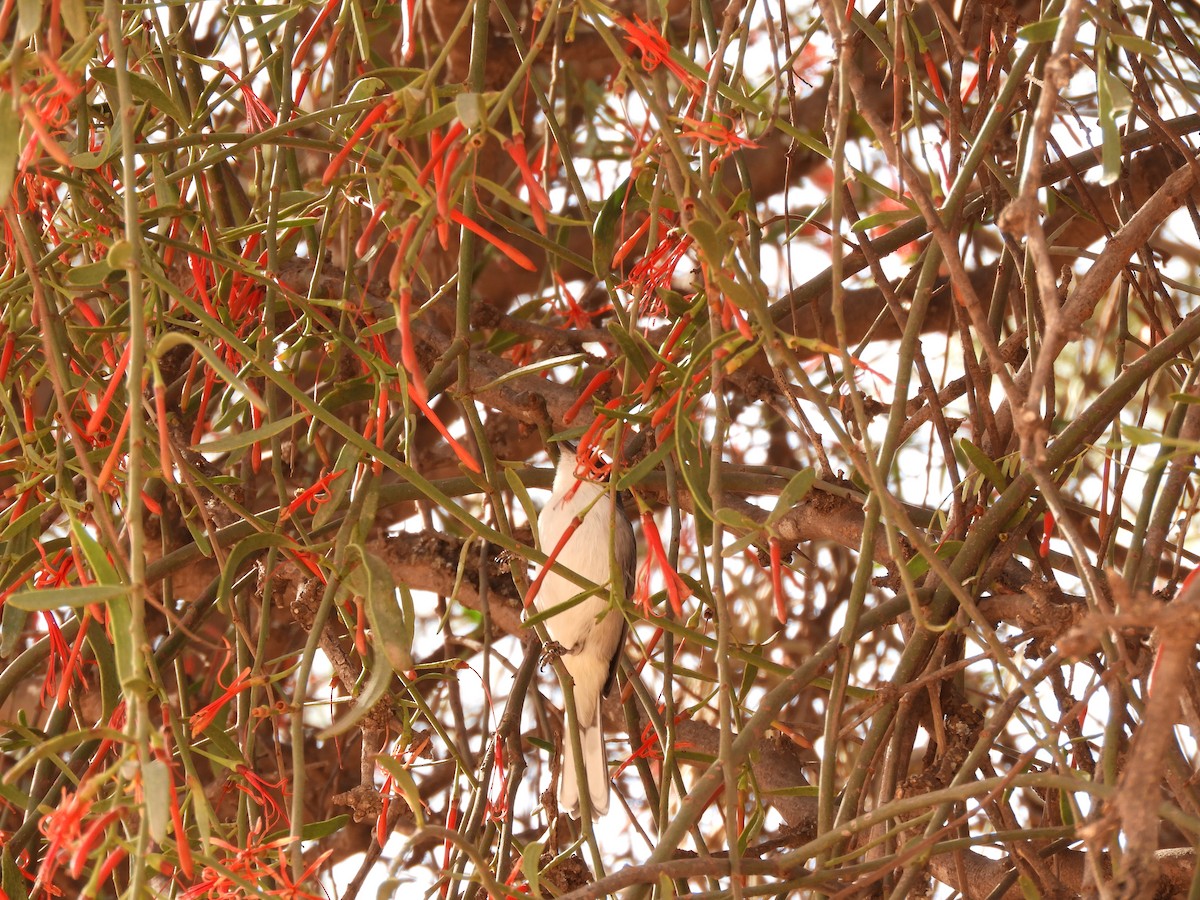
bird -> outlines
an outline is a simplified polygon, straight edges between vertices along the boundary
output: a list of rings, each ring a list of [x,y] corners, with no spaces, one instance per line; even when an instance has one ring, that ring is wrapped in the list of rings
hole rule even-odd
[[[580,782],[585,779],[594,820],[608,812],[609,788],[600,703],[613,684],[627,627],[624,615],[610,598],[620,585],[627,599],[633,593],[637,564],[637,548],[633,527],[608,485],[580,478],[577,447],[563,442],[549,499],[537,519],[541,550],[567,569],[605,589],[552,614],[543,622],[549,638],[561,647],[560,659],[572,680],[576,722],[567,721],[563,739],[564,749],[558,787],[558,807],[576,820],[580,818]],[[586,589],[552,571],[545,571],[532,605],[541,613],[568,603]],[[576,760],[570,728],[578,731],[583,765]],[[571,527],[575,530],[559,545]]]

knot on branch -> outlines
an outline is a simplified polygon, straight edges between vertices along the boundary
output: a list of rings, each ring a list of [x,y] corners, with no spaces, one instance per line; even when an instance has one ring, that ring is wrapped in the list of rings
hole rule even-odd
[[[373,787],[365,785],[359,785],[350,790],[334,795],[332,799],[335,804],[349,808],[355,822],[360,823],[377,819],[381,813],[383,808],[382,798],[378,790]]]

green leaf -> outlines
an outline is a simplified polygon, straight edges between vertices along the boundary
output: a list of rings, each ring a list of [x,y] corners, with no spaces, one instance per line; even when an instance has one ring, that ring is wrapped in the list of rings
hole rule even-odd
[[[269,412],[264,402],[248,384],[228,367],[212,348],[193,337],[179,332],[169,332],[157,341],[154,348],[155,354],[161,359],[164,354],[180,344],[187,344],[196,350],[221,379],[238,390],[249,402],[265,414]]]
[[[393,778],[393,787],[397,789],[404,798],[414,816],[415,831],[420,831],[424,826],[424,810],[420,793],[409,771],[392,756],[380,754],[375,762]]]
[[[472,389],[477,393],[485,393],[507,383],[524,376],[535,374],[564,365],[575,366],[587,360],[587,354],[579,353],[545,359],[510,371],[500,376],[482,387]]]
[[[318,739],[327,740],[347,732],[366,716],[385,695],[392,679],[392,671],[390,667],[381,664],[378,658],[380,654],[375,653],[370,666],[370,678],[366,685],[355,698],[354,704],[349,711],[319,733]]]
[[[134,253],[134,247],[130,241],[122,239],[113,243],[106,256],[105,261],[114,270],[128,271],[133,267]]]
[[[243,755],[239,747],[230,737],[226,730],[219,725],[225,714],[223,710],[216,723],[208,727],[202,734],[196,737],[202,742],[200,745],[193,744],[192,749],[200,753],[210,760],[231,771],[243,763]],[[207,748],[203,743],[207,742]]]
[[[122,579],[101,546],[78,520],[72,516],[70,522],[71,531],[75,540],[80,547],[99,585],[115,586],[121,588],[118,594],[107,599],[106,604],[113,647],[118,676],[122,690],[128,692],[141,668],[141,662],[133,640],[131,599]]]
[[[190,125],[190,120],[170,95],[163,91],[159,84],[147,76],[136,72],[128,72],[131,92],[135,100],[147,103],[152,110],[164,113],[181,125]],[[93,78],[105,87],[110,101],[115,107],[118,98],[117,91],[117,74],[115,69],[95,67],[89,72]]]
[[[632,334],[621,327],[619,321],[609,321],[607,328],[609,333],[620,348],[620,356],[632,363],[643,378],[648,374],[649,370],[646,364],[642,346],[639,342],[645,340],[638,332]]]
[[[620,224],[627,216],[646,208],[646,203],[633,188],[635,183],[633,179],[627,178],[606,200],[597,215],[592,229],[593,243],[592,259],[594,272],[597,276],[603,278],[611,272],[618,228]]]
[[[754,520],[732,508],[726,507],[719,507],[714,510],[714,518],[726,527],[742,533],[750,531],[758,532],[759,524]]]
[[[9,597],[6,604],[28,612],[33,611],[52,610],[65,607],[78,608],[94,603],[107,602],[119,596],[127,594],[128,590],[124,585],[91,585],[60,588],[30,589],[19,591]]]
[[[171,776],[169,767],[165,761],[158,759],[152,759],[142,768],[142,779],[148,830],[152,840],[160,844],[165,840],[170,819],[171,802],[170,789]],[[186,838],[176,836],[181,840]]]
[[[649,454],[632,467],[621,472],[617,479],[616,487],[617,491],[624,491],[640,483],[651,471],[655,470],[670,453],[672,445],[669,441],[656,447],[653,452]]]
[[[21,117],[8,98],[0,96],[0,197],[7,198],[10,194],[15,181],[16,169],[20,151],[21,125]]]
[[[25,636],[25,627],[28,620],[28,611],[20,609],[7,601],[0,610],[0,659],[12,659],[19,644],[23,644]]]
[[[406,620],[396,599],[396,586],[390,570],[383,560],[360,545],[352,544],[349,549],[358,555],[362,563],[349,573],[345,581],[346,587],[365,599],[367,615],[371,625],[375,647],[385,656],[393,671],[401,675],[414,667],[411,651],[414,622]]]
[[[41,27],[43,9],[44,5],[42,0],[18,0],[18,20],[16,32],[16,43],[20,44],[39,31]]]
[[[1150,41],[1134,34],[1120,33],[1111,33],[1108,38],[1115,44],[1128,51],[1152,58],[1156,58],[1161,53],[1161,48]]]
[[[353,475],[362,456],[362,450],[348,443],[342,445],[332,472],[343,471],[343,475],[332,480],[327,487],[329,498],[326,502],[320,504],[313,516],[312,527],[314,531],[321,531],[342,509],[343,503],[354,481]]]
[[[332,818],[303,825],[300,832],[300,840],[305,842],[319,840],[341,831],[349,822],[351,817],[347,814],[343,814]],[[267,842],[288,838],[289,830],[285,828],[271,833],[265,838]]]
[[[503,470],[507,484],[521,506],[526,519],[530,522],[537,522],[537,510],[525,486],[513,468],[506,466]]]
[[[251,535],[241,540],[233,547],[221,568],[221,576],[216,597],[221,598],[229,597],[232,591],[232,586],[239,570],[246,559],[271,547],[286,548],[295,548],[295,543],[285,535],[274,532],[259,532]]]
[[[1102,175],[1098,183],[1105,186],[1113,183],[1119,178],[1123,159],[1120,141],[1120,130],[1115,117],[1130,108],[1131,98],[1128,90],[1110,70],[1106,40],[1097,40],[1097,83],[1098,119],[1101,130],[1102,146]]]
[[[773,509],[766,520],[766,524],[769,528],[805,497],[815,483],[817,474],[815,468],[810,467],[800,471],[790,479],[788,483],[780,493]]]
[[[307,418],[308,413],[300,412],[265,424],[257,428],[223,436],[212,441],[202,443],[197,449],[207,453],[224,453],[245,448],[256,442],[266,442],[272,437],[292,427],[298,422]]]
[[[107,259],[89,264],[74,266],[67,272],[66,279],[68,284],[83,287],[93,287],[102,283],[115,271]]]
[[[1053,40],[1059,30],[1060,17],[1052,17],[1024,26],[1016,31],[1018,39],[1031,43],[1039,43]]]
[[[77,41],[83,41],[90,33],[85,7],[85,0],[62,0],[60,8],[63,21],[72,37]]]
[[[28,900],[28,893],[26,889],[26,881],[15,862],[9,847],[5,846],[0,853],[0,885],[9,900]]]
[[[907,222],[920,214],[914,209],[905,208],[899,209],[882,211],[864,217],[852,224],[851,231],[857,233],[893,223]]]
[[[919,578],[925,575],[931,567],[928,559],[923,556],[918,555],[907,561],[906,567],[914,578]],[[935,549],[935,557],[944,561],[952,559],[961,549],[963,541],[946,541]]]
[[[530,841],[521,851],[521,870],[534,896],[538,896],[540,892],[538,886],[540,882],[540,861],[544,845],[541,841]]]
[[[102,585],[122,585],[122,580],[103,548],[79,521],[73,517],[70,524],[73,536],[80,547],[96,581]]]
[[[998,490],[1002,491],[1008,487],[1009,480],[1001,471],[993,460],[966,438],[962,438],[959,442],[960,447],[972,465],[992,483]]]
[[[474,131],[478,129],[486,122],[487,110],[483,95],[477,92],[464,92],[454,98],[455,106],[458,117],[467,130]]]

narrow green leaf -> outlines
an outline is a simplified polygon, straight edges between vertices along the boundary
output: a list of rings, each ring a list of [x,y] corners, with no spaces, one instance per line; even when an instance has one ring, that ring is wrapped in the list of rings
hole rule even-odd
[[[180,344],[186,344],[192,347],[203,356],[206,363],[228,384],[234,387],[253,405],[264,413],[270,413],[264,402],[257,393],[227,366],[209,346],[191,336],[176,332],[169,332],[159,339],[155,345],[155,354],[161,359],[164,354]]]
[[[345,581],[347,588],[364,598],[376,649],[382,653],[397,675],[412,670],[414,664],[411,654],[411,638],[414,623],[406,622],[396,598],[396,585],[389,568],[383,560],[360,545],[351,545],[351,552],[359,556],[361,564],[349,573]]]
[[[608,331],[610,335],[619,346],[623,358],[633,364],[638,372],[643,378],[648,374],[649,370],[646,364],[641,341],[645,340],[639,333],[631,334],[620,326],[617,321],[609,321],[608,326]]]
[[[597,215],[592,229],[593,243],[593,253],[592,258],[594,274],[602,278],[611,272],[618,228],[621,222],[626,216],[645,208],[646,204],[633,189],[634,181],[628,178],[606,199]]]
[[[766,520],[766,526],[771,526],[803,499],[811,489],[816,480],[817,474],[814,468],[810,467],[800,471],[790,479],[788,483],[778,496],[775,506]]]
[[[8,198],[15,181],[16,169],[20,151],[21,125],[21,117],[12,104],[11,99],[0,96],[0,197]]]
[[[1107,41],[1100,38],[1097,42],[1097,83],[1098,121],[1100,126],[1102,143],[1101,151],[1102,165],[1101,185],[1110,185],[1119,178],[1123,159],[1120,141],[1120,130],[1116,120],[1117,115],[1129,108],[1129,92],[1110,71],[1107,50]]]
[[[223,436],[214,440],[202,443],[197,449],[203,452],[214,453],[224,453],[248,447],[256,442],[266,442],[272,437],[285,431],[306,418],[308,414],[301,412],[265,424],[257,428]]]
[[[96,581],[103,585],[121,585],[122,579],[108,557],[104,550],[81,522],[72,517],[70,525],[73,537],[80,547]]]
[[[578,353],[545,359],[510,371],[500,376],[482,387],[472,389],[477,393],[485,393],[514,380],[525,376],[540,373],[559,366],[572,365],[578,365],[587,359],[587,354]]]
[[[80,522],[71,516],[70,527],[75,540],[79,545],[97,582],[101,585],[120,588],[119,593],[106,599],[106,605],[118,677],[122,690],[128,690],[141,668],[141,661],[133,639],[131,599],[121,577],[109,559],[103,548]]]
[[[385,695],[393,677],[392,669],[388,665],[383,665],[379,659],[380,653],[375,653],[372,659],[370,669],[370,677],[367,683],[355,698],[354,703],[350,710],[318,734],[319,740],[327,740],[347,732],[366,716]]]
[[[39,31],[41,27],[43,9],[44,5],[42,0],[18,0],[18,19],[16,33],[16,43],[20,44]]]
[[[994,487],[1001,491],[1008,487],[1009,481],[994,462],[979,448],[966,438],[962,438],[959,442],[960,447],[972,465],[992,483]]]
[[[741,513],[731,508],[725,507],[719,507],[714,510],[714,518],[727,527],[739,532],[753,531],[757,532],[759,528],[758,523]]]
[[[171,96],[164,91],[157,82],[145,75],[135,72],[129,72],[131,94],[136,100],[147,103],[152,110],[164,113],[181,125],[188,125],[190,121]],[[97,81],[104,86],[111,102],[115,105],[117,100],[116,69],[95,67],[90,70],[90,75]]]
[[[537,509],[530,496],[526,487],[513,468],[505,466],[503,470],[506,482],[521,506],[526,519],[530,522],[535,522],[537,518]]]
[[[107,259],[89,264],[74,266],[67,272],[66,279],[68,284],[83,287],[93,287],[102,283],[115,271]]]
[[[650,472],[655,470],[670,453],[672,448],[672,444],[668,442],[658,446],[649,454],[633,466],[621,472],[617,479],[616,488],[619,492],[626,490],[640,483]]]
[[[353,32],[357,45],[356,50],[359,58],[365,60],[371,59],[372,51],[370,33],[360,4],[352,1],[349,5],[350,16],[353,27]]]
[[[541,841],[531,841],[522,849],[521,858],[521,871],[530,887],[533,896],[538,896],[540,893],[538,885],[540,884],[540,861],[544,845]]]
[[[468,91],[458,94],[454,99],[457,114],[464,127],[470,131],[475,131],[486,121],[487,111],[483,95],[477,92]]]
[[[160,844],[165,840],[170,819],[171,802],[170,791],[170,769],[165,761],[153,758],[142,768],[142,777],[146,816],[150,836],[153,841]]]
[[[226,714],[223,710],[214,724],[209,726],[199,737],[202,743],[192,745],[192,750],[200,753],[210,760],[229,770],[233,770],[239,765],[243,764],[243,756],[241,750],[222,726]]]
[[[377,757],[376,762],[382,768],[392,777],[394,788],[398,790],[409,806],[414,816],[415,830],[420,831],[424,826],[424,807],[420,793],[408,769],[392,756],[382,754]]]
[[[864,217],[855,222],[851,227],[852,232],[858,233],[882,226],[911,220],[919,213],[915,210],[906,208],[902,209],[881,211]]]
[[[908,570],[914,578],[919,578],[925,575],[930,569],[930,561],[923,556],[918,555],[910,559],[906,564]],[[963,541],[945,541],[935,550],[935,556],[942,561],[953,559],[963,545]]]
[[[343,814],[332,818],[303,825],[300,831],[300,839],[305,842],[319,840],[341,831],[349,822],[351,817],[347,814]],[[284,828],[268,834],[265,840],[267,842],[288,838],[289,830]]]
[[[346,474],[332,480],[328,486],[329,499],[318,507],[313,516],[312,525],[314,531],[320,531],[342,510],[344,502],[354,481],[353,475],[362,456],[362,450],[350,444],[342,444],[332,472],[342,471]]]
[[[1029,24],[1017,30],[1018,39],[1031,43],[1040,43],[1054,40],[1059,28],[1060,17],[1052,17]]]
[[[5,846],[0,853],[0,885],[9,900],[28,900],[29,895],[26,889],[27,882],[14,861],[9,847]]]
[[[285,535],[273,532],[260,532],[249,536],[237,542],[231,550],[222,567],[217,596],[223,598],[229,597],[238,572],[245,560],[273,546],[282,549],[295,547],[294,542]]]
[[[62,0],[60,8],[63,21],[72,37],[77,41],[83,41],[90,33],[85,7],[85,0]]]
[[[24,641],[26,624],[28,620],[28,611],[20,609],[7,601],[0,610],[0,659],[11,659],[20,644]]]
[[[1156,58],[1162,51],[1160,47],[1152,42],[1134,34],[1122,33],[1110,33],[1109,38],[1113,43],[1128,51],[1152,58]]]
[[[57,588],[19,590],[9,597],[6,604],[28,612],[59,609],[65,607],[80,608],[89,604],[107,602],[127,593],[127,588],[122,585],[109,585],[98,584],[92,585]]]

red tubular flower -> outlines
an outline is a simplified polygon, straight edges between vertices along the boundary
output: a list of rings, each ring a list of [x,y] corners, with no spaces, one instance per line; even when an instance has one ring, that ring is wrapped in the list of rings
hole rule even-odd
[[[410,382],[408,389],[410,398],[426,416],[447,442],[463,464],[469,469],[477,474],[483,474],[482,467],[458,440],[454,438],[441,420],[427,403],[427,402],[417,395],[414,385]]]
[[[298,70],[310,51],[318,33],[330,16],[339,9],[342,0],[328,0],[325,4],[302,39],[293,56],[292,69]],[[297,94],[302,97],[302,92]]]
[[[547,225],[544,212],[550,205],[549,197],[531,169],[528,161],[523,134],[518,133],[511,139],[504,142],[503,147],[517,166],[529,197],[530,213],[539,232],[543,235],[547,235]]]
[[[310,513],[315,513],[317,508],[330,499],[329,485],[346,472],[345,468],[334,472],[324,475],[309,487],[299,492],[293,500],[280,516],[279,522],[281,523],[291,516],[302,506]]]
[[[699,97],[704,88],[704,83],[671,57],[671,47],[657,29],[635,14],[632,22],[619,16],[615,21],[625,32],[628,43],[640,52],[642,65],[646,71],[653,71],[661,64],[677,78],[690,94]]]
[[[15,353],[15,336],[10,330],[5,336],[3,348],[0,352],[0,383],[6,379],[11,362]]]
[[[547,555],[548,559],[531,585],[524,600],[523,607],[528,609],[537,595],[547,574],[551,569],[558,556],[582,521],[577,516],[564,531],[557,544]],[[541,549],[545,552],[545,548]]]
[[[650,252],[645,255],[631,270],[624,286],[641,287],[648,293],[670,285],[675,270],[693,243],[693,239],[687,236],[681,237],[678,229],[671,229]]]
[[[245,765],[237,765],[236,772],[246,783],[245,785],[235,782],[235,786],[249,797],[263,810],[267,828],[272,828],[276,822],[288,822],[285,810],[276,798],[276,792],[285,802],[287,797],[287,779],[282,776],[278,782],[270,782],[260,777]]]
[[[786,612],[782,580],[782,554],[780,542],[777,538],[771,537],[769,542],[772,588],[776,617],[781,624],[786,622]]]
[[[384,117],[390,106],[390,100],[384,100],[375,106],[364,118],[345,145],[332,159],[322,176],[322,186],[327,187],[332,181],[358,142],[367,132],[373,126]]]
[[[666,553],[655,521],[650,510],[644,510],[641,515],[643,530],[650,553],[646,562],[646,569],[648,573],[651,564],[656,562],[663,576],[671,608],[677,617],[682,617],[683,613],[682,602],[684,597],[690,595],[691,591],[672,567]]]
[[[594,376],[576,401],[563,416],[563,423],[569,425],[575,418],[584,406],[588,402],[598,389],[612,379],[616,371],[610,368],[601,371]]]
[[[53,884],[63,856],[69,855],[73,861],[77,860],[82,850],[84,860],[103,829],[98,832],[92,824],[85,833],[83,821],[92,811],[92,793],[91,782],[85,781],[75,793],[66,793],[62,796],[56,809],[41,817],[38,828],[47,840],[47,847],[36,882],[44,886]],[[120,813],[118,809],[104,814],[97,822],[104,822],[104,828]]]
[[[203,707],[191,716],[190,723],[194,735],[199,735],[212,724],[219,712],[239,693],[250,686],[250,667],[245,667],[217,699]]]
[[[518,266],[530,272],[536,272],[536,267],[528,257],[511,245],[501,240],[476,223],[466,217],[458,209],[451,209],[449,215],[451,221],[466,228],[492,245]]]
[[[412,290],[406,287],[400,290],[397,317],[401,338],[401,361],[409,377],[410,383],[415,393],[424,403],[428,403],[428,392],[417,356],[411,328],[411,318]]]

